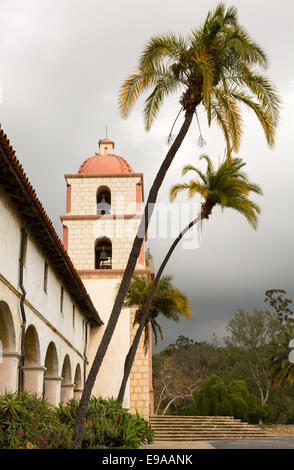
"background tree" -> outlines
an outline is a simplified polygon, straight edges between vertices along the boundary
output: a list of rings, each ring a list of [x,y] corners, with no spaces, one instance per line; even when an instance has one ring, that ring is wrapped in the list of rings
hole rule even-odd
[[[156,405],[155,414],[161,414],[165,415],[171,408],[175,409],[192,400],[192,394],[196,383],[190,375],[189,377],[188,367],[183,367],[179,365],[167,356],[164,360],[159,374],[154,381],[154,390],[156,397]]]
[[[195,344],[194,340],[190,339],[190,338],[183,335],[179,335],[177,339],[175,344],[170,344],[169,347],[172,348],[182,348],[189,349],[189,345],[190,346]]]
[[[268,374],[268,363],[267,363],[269,344],[275,340],[277,333],[281,331],[282,326],[279,320],[274,313],[267,311],[254,310],[254,313],[251,315],[240,308],[226,328],[231,335],[225,338],[225,344],[229,346],[233,346],[241,348],[246,352],[246,357],[251,379],[257,387],[262,405],[266,404],[269,398],[269,395],[272,384]]]
[[[78,410],[75,426],[75,447],[81,447],[84,422],[88,403],[97,375],[115,329],[128,287],[131,280],[157,197],[158,192],[175,155],[187,133],[197,107],[203,106],[206,111],[209,125],[214,120],[219,124],[225,137],[229,159],[231,154],[231,149],[238,151],[242,132],[239,102],[253,110],[262,126],[269,146],[273,146],[278,118],[279,98],[274,87],[268,79],[259,72],[267,67],[267,59],[263,50],[250,37],[246,31],[238,22],[237,9],[233,7],[226,8],[221,2],[214,11],[209,12],[203,26],[193,31],[187,38],[171,33],[153,37],[146,46],[141,56],[137,71],[126,80],[122,86],[119,101],[122,114],[126,118],[134,103],[144,90],[152,90],[147,98],[144,112],[146,128],[149,129],[165,97],[176,92],[182,92],[180,102],[184,117],[184,121],[164,160],[161,165],[149,192],[142,220],[133,244],[124,274],[112,311],[86,381]]]
[[[155,410],[158,405],[162,388],[161,377],[161,372],[166,363],[166,358],[170,361],[168,364],[182,371],[187,380],[192,380],[196,390],[198,390],[200,385],[209,377],[215,373],[226,385],[235,380],[241,380],[245,383],[249,393],[254,395],[256,403],[261,406],[260,394],[257,386],[253,379],[248,363],[248,350],[242,347],[229,344],[224,344],[221,340],[208,342],[197,342],[188,337],[183,343],[181,337],[179,341],[175,341],[175,345],[171,344],[158,354],[153,355],[153,374]],[[271,419],[273,423],[286,424],[294,424],[294,386],[286,379],[276,386],[271,388],[267,404],[271,406],[273,412]],[[191,402],[191,397],[187,397],[182,400],[176,401],[169,406],[168,414],[197,414]],[[269,343],[267,352],[271,352],[271,344],[277,344],[281,327],[280,321],[276,321],[277,329],[274,339],[275,343]],[[162,412],[168,401],[162,401],[158,412]],[[171,395],[174,393],[171,382],[169,388]],[[185,409],[179,408],[184,401]],[[190,390],[187,385],[186,392],[187,394]],[[268,370],[270,366],[270,361],[267,365]],[[289,348],[285,356],[289,353]],[[287,345],[288,338],[285,344]]]
[[[261,418],[265,420],[271,420],[273,412],[270,406],[266,405],[262,406],[260,402],[255,395],[249,392],[244,381],[240,380],[233,380],[227,384],[219,377],[214,373],[208,378],[193,392],[194,402],[190,405],[185,406],[180,410],[181,414],[197,415],[202,416],[231,416],[253,423],[257,423]]]
[[[269,377],[272,381],[275,386],[279,386],[283,384],[287,381],[293,385],[294,383],[294,350],[293,352],[294,344],[294,329],[292,325],[290,326],[286,330],[279,334],[271,344],[269,350],[268,354],[269,358]]]
[[[270,289],[265,292],[265,297],[264,302],[268,302],[276,313],[281,322],[289,322],[287,321],[293,322],[294,320],[292,317],[294,312],[288,307],[292,302],[292,300],[288,298],[284,298],[287,293],[284,289]]]

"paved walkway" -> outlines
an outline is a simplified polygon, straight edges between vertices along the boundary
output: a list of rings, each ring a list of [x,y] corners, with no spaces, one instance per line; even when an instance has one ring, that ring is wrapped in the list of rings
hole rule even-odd
[[[294,449],[294,437],[289,437],[283,436],[285,437],[281,437],[274,439],[260,439],[256,440],[254,439],[226,440],[212,441],[208,443],[215,449],[277,449]]]
[[[151,444],[147,445],[141,448],[148,449],[211,449],[213,448],[208,442],[204,441],[155,441]]]
[[[288,437],[285,436],[274,439],[244,439],[209,441],[154,441],[152,444],[140,447],[143,449],[294,449],[294,437]]]

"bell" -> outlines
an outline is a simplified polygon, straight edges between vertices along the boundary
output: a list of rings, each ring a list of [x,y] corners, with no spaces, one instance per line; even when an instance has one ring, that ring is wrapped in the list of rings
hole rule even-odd
[[[107,261],[108,259],[107,252],[106,254],[105,248],[106,247],[102,246],[102,250],[99,257],[100,262],[103,261]]]
[[[102,198],[102,199],[98,205],[97,204],[98,213],[99,213],[103,215],[106,214],[110,214],[110,204],[106,202],[104,195],[103,193]]]

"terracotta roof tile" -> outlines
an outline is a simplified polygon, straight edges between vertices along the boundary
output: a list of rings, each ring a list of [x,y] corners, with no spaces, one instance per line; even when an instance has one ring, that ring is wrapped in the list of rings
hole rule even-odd
[[[102,155],[98,154],[89,158],[83,162],[78,171],[79,174],[115,174],[122,174],[135,173],[131,167],[125,159],[117,155],[112,154],[106,155]]]
[[[23,197],[23,203],[29,204],[30,211],[22,212],[23,218],[32,220],[37,228],[35,232],[31,229],[39,244],[43,244],[43,248],[51,258],[51,262],[57,272],[63,284],[69,291],[71,295],[83,313],[87,316],[89,320],[97,324],[103,324],[82,281],[56,232],[52,223],[45,211],[26,175],[21,164],[15,155],[15,152],[3,130],[0,127],[0,182],[4,187],[14,202],[16,201],[17,192]],[[4,162],[1,166],[1,155]],[[13,192],[11,192],[11,184],[13,184]]]

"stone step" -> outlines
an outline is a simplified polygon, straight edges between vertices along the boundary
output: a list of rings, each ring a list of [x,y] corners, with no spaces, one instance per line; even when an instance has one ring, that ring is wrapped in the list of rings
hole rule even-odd
[[[254,437],[259,437],[270,438],[272,439],[273,437],[266,434],[258,434],[258,435],[254,433],[248,434],[241,434],[243,433],[235,434],[217,434],[212,433],[208,434],[192,434],[182,435],[182,434],[174,436],[162,435],[164,436],[154,436],[156,440],[160,441],[164,439],[168,441],[173,441],[174,439],[186,441],[193,438],[193,439],[197,439],[202,438],[203,440],[207,440],[212,438],[213,437],[220,440],[223,439],[230,439],[239,438],[241,439],[242,437],[248,439]]]
[[[202,436],[203,435],[196,436],[192,436],[188,438],[186,437],[173,437],[175,438],[164,437],[160,438],[156,437],[154,438],[158,441],[214,441],[219,440],[244,439],[272,439],[277,438],[279,437],[265,435],[257,436],[253,434],[253,435],[244,436],[242,435],[235,435],[231,436],[223,435],[221,437],[216,435]]]
[[[175,422],[167,423],[160,421],[157,422],[151,422],[149,423],[153,426],[164,426],[168,427],[189,426],[234,426],[249,425],[249,424],[244,422],[240,422],[234,423],[235,422],[230,423],[226,422],[196,422],[198,421],[192,422],[185,422],[177,423]]]
[[[215,416],[195,415],[150,415],[150,419],[157,418],[165,419],[169,419],[173,418],[174,419],[185,419],[189,418],[193,419],[200,418],[213,419],[218,418],[227,419],[231,419],[235,420],[234,416],[219,416],[221,415]]]
[[[161,422],[170,423],[174,422],[178,423],[185,422],[220,422],[224,423],[241,422],[241,420],[239,419],[234,420],[232,419],[228,420],[220,419],[211,419],[209,420],[204,418],[200,419],[201,418],[195,419],[183,419],[179,420],[175,419],[166,419],[156,418],[152,418],[151,417],[150,422]]]
[[[211,440],[234,439],[253,439],[258,438],[262,439],[279,437],[265,432],[257,425],[251,425],[238,419],[232,417],[212,416],[207,417],[199,416],[173,416],[171,415],[165,416],[158,415],[149,417],[151,426],[154,431],[155,439],[162,441],[181,441]]]
[[[226,435],[231,434],[229,435],[235,434],[246,435],[248,434],[253,435],[251,434],[260,435],[268,435],[266,436],[272,435],[272,434],[257,430],[225,430],[227,431],[219,430],[217,431],[213,430],[209,430],[207,431],[197,431],[193,432],[189,431],[173,432],[164,432],[166,431],[158,432],[159,431],[155,432],[155,436],[163,436],[194,435],[207,435],[211,434],[222,435],[220,434]]]
[[[169,418],[165,418],[158,416],[151,418],[150,417],[150,421],[164,421],[168,423],[171,421],[178,421],[176,422],[185,421],[220,421],[227,422],[238,421],[242,421],[239,419],[229,418],[227,419],[223,418],[219,418],[215,416],[212,416],[209,420],[207,417],[203,416],[199,416],[183,418],[177,418],[173,417]]]
[[[200,431],[205,430],[230,429],[234,430],[235,429],[244,429],[255,430],[257,429],[251,426],[247,426],[249,427],[243,425],[239,426],[177,426],[176,428],[167,426],[152,426],[152,430],[153,429],[157,431],[169,431],[167,430],[174,431],[172,430],[183,431],[188,430],[193,431],[199,429]]]
[[[225,436],[232,435],[258,435],[269,436],[269,434],[260,432],[261,433],[255,432],[209,432],[205,433],[199,432],[195,432],[197,433],[174,433],[176,434],[157,433],[156,432],[155,437],[167,437],[194,436],[201,436],[216,435],[220,436],[221,435]]]
[[[169,426],[174,425],[181,425],[185,424],[198,425],[196,424],[203,425],[205,424],[210,425],[218,424],[221,425],[227,425],[240,424],[243,422],[239,421],[222,421],[214,420],[216,421],[197,420],[177,421],[151,420],[150,423],[155,425],[160,424]],[[246,424],[246,421],[242,423]]]
[[[201,433],[206,434],[213,432],[218,434],[223,432],[224,434],[233,433],[249,433],[247,432],[253,433],[253,432],[257,433],[268,434],[260,429],[234,429],[184,429],[178,430],[158,429],[154,429],[155,434],[197,434]]]

